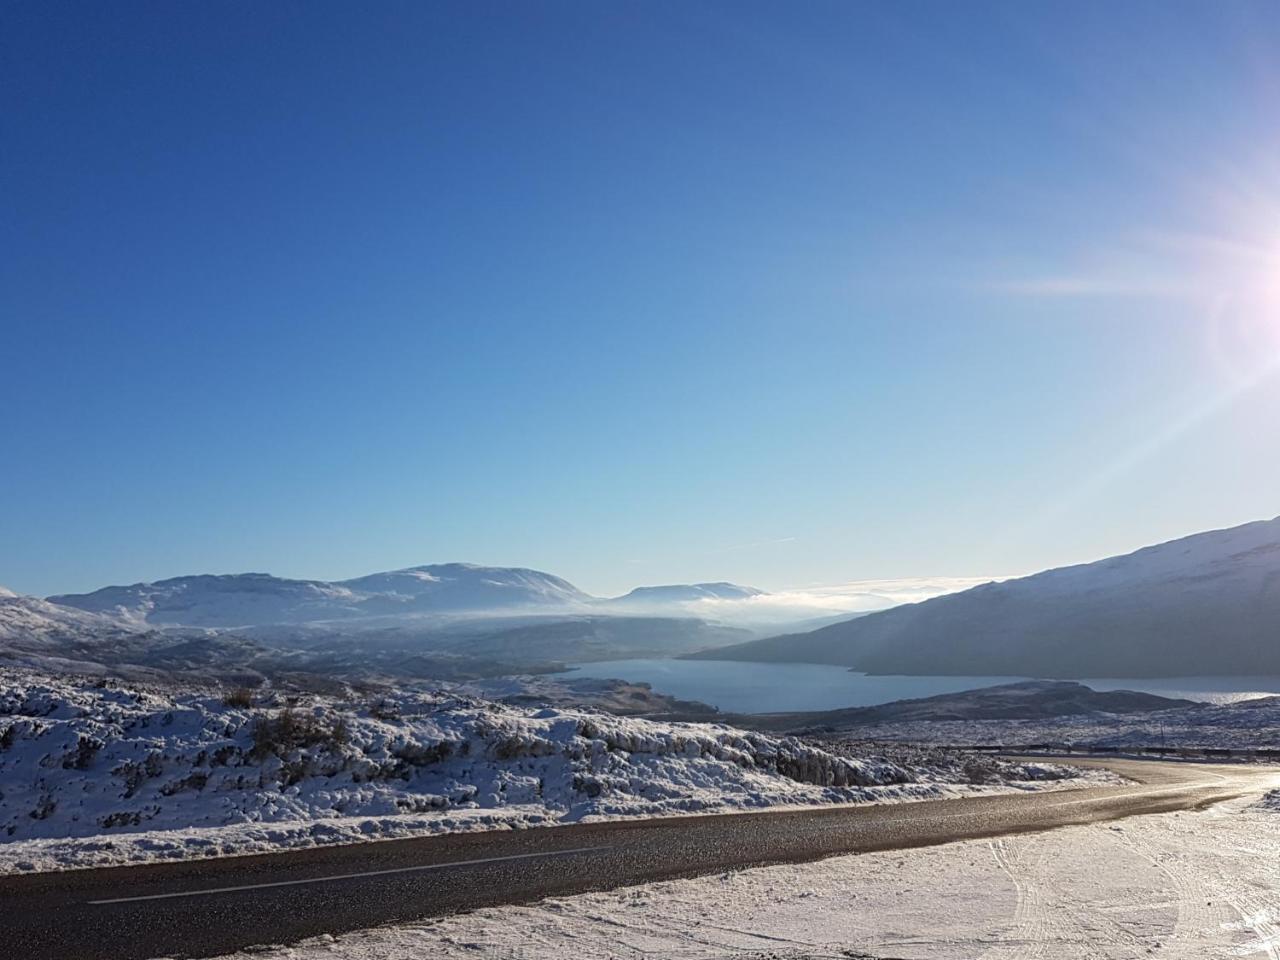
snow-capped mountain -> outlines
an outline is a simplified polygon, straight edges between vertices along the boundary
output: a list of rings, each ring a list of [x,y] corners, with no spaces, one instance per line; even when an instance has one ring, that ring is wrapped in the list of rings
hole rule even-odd
[[[573,607],[592,599],[562,578],[535,570],[452,563],[420,566],[337,582],[285,579],[262,573],[184,576],[150,583],[106,587],[91,593],[54,596],[48,599],[59,605],[115,615],[150,624],[228,628],[396,615],[511,610],[534,607]]]
[[[594,599],[561,577],[527,568],[485,567],[461,562],[420,566],[343,581],[334,585],[370,598],[363,603],[363,609],[384,608],[379,612],[396,613],[406,609],[436,611],[498,610],[531,606],[568,607],[586,603]]]
[[[1280,522],[1279,518],[1191,536],[1100,561],[1048,571],[1028,577],[978,586],[966,591],[894,608],[807,633],[779,636],[697,654],[698,658],[831,663],[880,674],[989,675],[1064,677],[1280,674]]]
[[[150,583],[106,587],[89,593],[52,596],[47,599],[60,606],[127,619],[138,624],[229,629],[336,622],[345,630],[358,629],[383,629],[393,620],[407,619],[420,627],[425,617],[445,618],[540,614],[576,616],[591,613],[599,615],[691,616],[689,605],[704,601],[734,602],[764,596],[764,591],[724,582],[640,587],[621,597],[604,599],[589,595],[561,577],[533,569],[450,563],[411,567],[334,582],[282,578],[263,573],[182,576]]]
[[[765,591],[727,582],[710,582],[706,583],[647,586],[637,587],[625,595],[610,599],[611,603],[628,606],[645,606],[695,602],[705,600],[742,600],[765,595]]]

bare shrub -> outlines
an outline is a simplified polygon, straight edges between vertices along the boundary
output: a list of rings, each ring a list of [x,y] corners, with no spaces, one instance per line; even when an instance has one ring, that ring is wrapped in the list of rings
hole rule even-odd
[[[331,726],[315,716],[288,708],[275,715],[261,715],[256,718],[253,728],[253,746],[250,753],[251,758],[260,761],[272,755],[282,757],[297,748],[321,747],[334,748],[347,743],[349,733],[346,724],[340,719]]]
[[[237,708],[249,708],[253,706],[253,691],[246,687],[240,687],[229,692],[224,696],[223,701],[225,706]]]

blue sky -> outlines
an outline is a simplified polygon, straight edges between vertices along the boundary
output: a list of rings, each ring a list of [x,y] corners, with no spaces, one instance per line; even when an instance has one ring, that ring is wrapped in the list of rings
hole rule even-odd
[[[1270,371],[1280,350],[1280,18],[1270,3],[712,3],[58,4],[9,2],[0,11],[0,411],[0,584],[40,594],[203,571],[331,577],[454,559],[548,568],[600,594],[652,582],[726,578],[772,588],[870,577],[1012,575],[1278,513],[1280,387]]]

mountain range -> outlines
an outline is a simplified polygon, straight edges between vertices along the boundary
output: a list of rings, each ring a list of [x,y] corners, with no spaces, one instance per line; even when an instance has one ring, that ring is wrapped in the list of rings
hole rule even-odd
[[[703,659],[834,664],[874,674],[989,675],[1068,678],[1280,674],[1280,522],[1279,518],[1193,535],[1104,560],[1046,571],[1032,576],[981,585],[965,591],[888,609],[805,633],[782,635],[688,655]]]
[[[721,582],[641,587],[616,598],[593,597],[558,576],[536,570],[455,563],[418,566],[339,581],[285,579],[261,573],[187,576],[41,599],[0,593],[0,654],[104,662],[214,664],[224,654],[240,668],[269,674],[315,669],[332,676],[351,671],[422,677],[478,677],[553,670],[565,662],[659,656],[708,659],[829,664],[875,674],[968,675],[1069,678],[1280,674],[1280,522],[1279,518],[1190,536],[1120,556],[981,586],[830,623],[802,632],[794,616],[788,633],[773,635],[732,618],[774,599],[758,589]]]
[[[459,563],[419,566],[334,582],[282,578],[263,573],[182,576],[150,583],[105,587],[91,593],[50,596],[51,603],[157,625],[229,628],[427,614],[458,614],[542,608],[576,608],[596,600],[561,578],[525,568],[490,567]]]
[[[261,573],[186,576],[43,599],[0,590],[0,659],[41,668],[145,677],[176,673],[254,684],[266,679],[294,681],[381,679],[461,680],[559,671],[569,662],[672,655],[732,643],[761,634],[688,614],[686,604],[707,596],[726,598],[758,596],[762,591],[724,583],[662,586],[620,598],[594,598],[561,578],[535,570],[453,563],[414,567],[335,582],[281,578]]]
[[[766,595],[762,590],[723,582],[640,587],[621,597],[601,598],[589,595],[558,576],[528,568],[482,566],[463,562],[418,566],[339,581],[285,579],[262,573],[182,576],[149,583],[105,587],[90,593],[50,596],[53,604],[157,626],[228,628],[427,616],[494,615],[537,612],[608,613],[625,609],[688,615],[683,605],[706,599],[737,600]]]

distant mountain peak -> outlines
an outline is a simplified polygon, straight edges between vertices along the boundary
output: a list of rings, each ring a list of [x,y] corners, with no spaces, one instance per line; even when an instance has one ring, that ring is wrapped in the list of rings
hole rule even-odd
[[[612,598],[610,602],[624,604],[682,603],[703,600],[740,600],[766,595],[764,590],[721,581],[686,584],[673,584],[637,587],[623,596]]]

